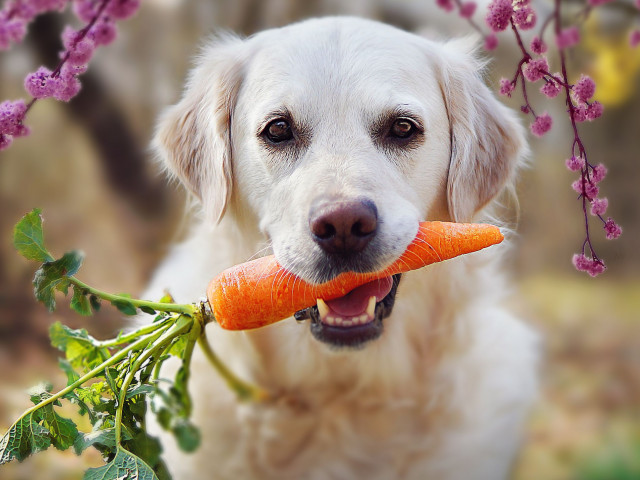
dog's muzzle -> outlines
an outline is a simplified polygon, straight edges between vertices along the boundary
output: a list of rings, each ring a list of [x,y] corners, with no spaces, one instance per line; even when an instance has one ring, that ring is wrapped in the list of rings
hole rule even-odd
[[[310,330],[316,339],[337,348],[361,348],[368,342],[378,338],[383,332],[383,319],[389,316],[392,310],[401,274],[373,281],[356,288],[344,296],[333,300],[327,300],[319,299],[316,305],[295,313],[296,320],[301,321],[311,319]]]

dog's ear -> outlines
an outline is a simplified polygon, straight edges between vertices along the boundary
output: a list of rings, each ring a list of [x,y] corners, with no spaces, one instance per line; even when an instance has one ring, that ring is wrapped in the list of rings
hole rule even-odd
[[[204,48],[199,57],[196,66],[190,73],[182,99],[175,105],[169,108],[161,115],[152,145],[171,175],[175,176],[194,194],[200,199],[207,218],[216,222],[222,218],[231,194],[232,176],[230,133],[230,124],[237,95],[242,80],[244,65],[244,42],[238,38],[229,36],[222,38],[217,38]]]
[[[449,119],[451,146],[451,156],[447,186],[447,198],[449,213],[453,221],[466,222],[501,192],[513,179],[518,162],[525,154],[527,149],[524,131],[515,113],[500,103],[482,80],[483,63],[474,56],[473,40],[466,39],[445,44],[445,53],[441,58],[440,83]]]

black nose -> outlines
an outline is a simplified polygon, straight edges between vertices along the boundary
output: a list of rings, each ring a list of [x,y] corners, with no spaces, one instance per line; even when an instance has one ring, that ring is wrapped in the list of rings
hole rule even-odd
[[[363,250],[374,237],[377,230],[377,210],[375,204],[369,200],[338,200],[328,201],[324,199],[314,203],[310,209],[309,220],[309,226],[313,238],[324,251],[331,254],[341,254],[345,255],[357,253]]]

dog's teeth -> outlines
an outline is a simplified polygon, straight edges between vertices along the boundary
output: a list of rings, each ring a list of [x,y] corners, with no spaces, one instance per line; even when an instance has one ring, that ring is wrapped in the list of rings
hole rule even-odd
[[[359,317],[359,319],[361,324],[363,324],[367,323],[370,319],[369,315],[368,314],[364,314]]]
[[[329,308],[325,301],[319,298],[317,300],[317,306],[319,313],[321,319],[322,319],[326,318],[329,312]]]
[[[335,324],[339,326],[341,326],[343,323],[343,318],[339,317],[336,317],[335,320]]]
[[[369,299],[368,305],[366,311],[366,313],[370,319],[373,319],[375,315],[376,300],[376,296],[371,296]]]
[[[324,318],[324,322],[329,325],[335,325],[336,323],[336,318],[331,316],[327,316],[325,320]]]
[[[349,327],[353,325],[353,322],[350,320],[346,320],[346,319],[342,321],[342,326],[347,327]]]

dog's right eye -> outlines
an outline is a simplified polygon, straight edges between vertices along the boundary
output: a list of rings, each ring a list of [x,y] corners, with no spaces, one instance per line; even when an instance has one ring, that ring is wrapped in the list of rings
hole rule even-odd
[[[266,127],[263,132],[264,137],[270,142],[275,144],[285,142],[293,138],[293,134],[292,129],[290,124],[287,120],[283,119],[277,119],[270,122]]]

